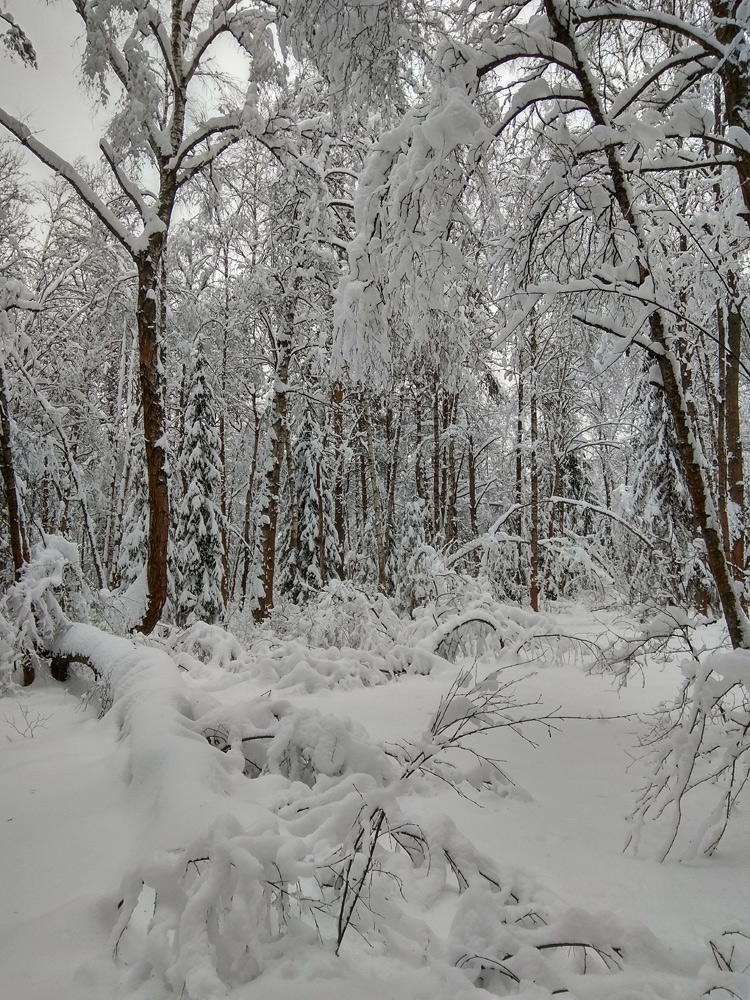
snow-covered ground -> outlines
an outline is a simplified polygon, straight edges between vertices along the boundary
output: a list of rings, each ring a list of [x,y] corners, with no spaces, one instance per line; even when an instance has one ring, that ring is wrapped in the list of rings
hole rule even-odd
[[[82,680],[63,686],[47,681],[0,701],[0,865],[0,996],[22,1000],[152,1000],[183,996],[260,1000],[372,998],[443,1000],[505,994],[536,1000],[556,995],[615,1000],[747,997],[747,982],[740,976],[726,977],[708,939],[740,956],[746,937],[720,938],[725,930],[750,931],[750,813],[741,807],[715,856],[706,860],[663,863],[622,853],[637,789],[647,777],[637,747],[645,726],[637,717],[676,695],[680,675],[675,663],[649,662],[627,687],[617,688],[610,675],[590,675],[572,655],[548,656],[516,670],[515,701],[540,702],[529,715],[559,709],[564,716],[594,717],[491,731],[475,738],[514,783],[458,793],[443,780],[418,775],[395,786],[382,776],[393,761],[376,747],[411,738],[418,745],[461,666],[434,657],[430,674],[408,673],[376,686],[344,683],[299,683],[285,686],[277,713],[321,760],[302,755],[319,777],[289,772],[289,759],[261,778],[249,777],[236,745],[224,755],[194,734],[225,718],[228,733],[243,718],[246,732],[261,733],[275,696],[262,669],[224,671],[214,663],[180,673],[143,647],[133,655],[134,670],[115,683],[115,707],[99,721],[95,702],[81,705]],[[394,890],[373,901],[373,930],[350,928],[337,958],[335,922],[323,913],[316,931],[314,906],[297,922],[293,900],[283,930],[236,950],[244,919],[249,942],[257,937],[256,869],[288,863],[310,871],[295,884],[307,901],[316,899],[312,873],[327,835],[335,839],[337,810],[348,816],[343,785],[347,793],[398,815],[456,847],[459,867],[470,868],[469,843],[514,887],[511,905],[525,905],[537,927],[506,940],[507,914],[484,887],[458,892],[459,882],[422,865],[415,878],[402,857],[389,876]],[[217,918],[214,897],[228,910],[243,892],[250,903],[221,926],[235,949],[225,957],[204,927]],[[462,948],[496,963],[463,962]],[[210,879],[223,863],[225,882],[212,888]],[[456,840],[443,819],[448,815],[465,839]],[[346,743],[342,766],[325,768]],[[484,657],[476,667],[479,678],[494,666]],[[168,916],[155,918],[154,890]],[[364,725],[372,742],[345,723]],[[551,940],[538,936],[543,918]],[[182,876],[193,865],[195,885]],[[750,960],[734,958],[735,972]]]

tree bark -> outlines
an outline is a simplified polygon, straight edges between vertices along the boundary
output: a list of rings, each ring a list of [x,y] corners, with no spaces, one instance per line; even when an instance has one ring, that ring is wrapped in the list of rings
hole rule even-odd
[[[378,584],[380,592],[385,594],[387,585],[385,551],[383,538],[382,513],[379,495],[375,465],[371,410],[369,400],[365,395],[364,404],[364,412],[367,437],[367,454],[371,493],[372,493],[374,526],[376,541],[378,565]]]
[[[739,9],[744,0],[709,0],[714,19],[716,39],[727,51],[727,56],[719,61],[716,71],[722,82],[726,112],[726,122],[729,127],[737,127],[743,131],[747,130],[748,116],[750,109],[750,78],[745,60],[746,44]],[[739,148],[735,154],[735,167],[745,208],[742,216],[750,227],[750,153]]]
[[[325,550],[325,529],[324,508],[322,490],[322,482],[320,461],[316,462],[316,483],[318,514],[318,535],[319,563],[321,583],[324,587],[327,582],[327,576]]]
[[[285,433],[285,448],[290,511],[289,546],[289,581],[290,587],[294,586],[298,563],[299,535],[299,505],[293,467],[293,458],[290,433],[287,427]],[[319,497],[319,515],[322,510]]]
[[[473,437],[469,434],[468,441],[468,477],[469,499],[469,507],[470,529],[472,538],[476,538],[478,534],[478,522],[476,476],[476,463]]]
[[[533,611],[539,611],[539,483],[537,454],[538,432],[538,419],[536,385],[536,327],[532,320],[529,347],[530,359],[531,387],[529,407],[530,411],[530,505],[531,525],[530,548],[530,603]]]
[[[29,551],[24,529],[12,448],[10,412],[4,365],[0,362],[0,460],[8,517],[9,540],[14,569],[14,578],[18,579],[24,564],[29,561]]]
[[[148,253],[137,262],[138,272],[137,320],[139,351],[139,369],[146,461],[149,508],[149,526],[147,572],[148,597],[146,611],[136,630],[149,634],[160,620],[168,591],[167,560],[169,529],[169,510],[168,479],[166,465],[166,426],[161,369],[159,359],[157,308],[157,282],[164,245],[162,234],[157,234]]]
[[[415,397],[415,484],[417,496],[420,500],[426,500],[426,492],[423,480],[422,443],[422,416],[421,409],[422,393],[418,388]]]
[[[732,304],[729,309],[726,378],[726,425],[727,475],[729,496],[732,506],[730,557],[734,579],[738,582],[745,580],[745,503],[743,453],[740,420],[740,358],[742,334],[742,318],[736,306]]]
[[[240,587],[240,593],[241,607],[244,607],[247,591],[247,584],[252,556],[250,542],[251,513],[256,473],[261,421],[257,409],[257,395],[253,394],[252,401],[254,420],[254,428],[253,449],[247,491],[246,490],[243,530],[244,551],[243,556],[243,568]]]
[[[385,543],[386,555],[391,552],[392,537],[395,519],[395,497],[398,466],[403,420],[404,399],[403,394],[400,398],[394,441],[391,450],[391,459],[389,465],[388,488],[387,505],[385,523]]]
[[[439,418],[440,414],[439,405],[439,382],[436,374],[433,379],[433,491],[433,519],[434,541],[437,545],[441,529],[440,486],[440,427]]]
[[[261,519],[261,564],[262,592],[252,616],[259,622],[267,618],[274,604],[274,585],[276,562],[276,540],[281,476],[287,433],[287,393],[292,347],[292,339],[295,311],[295,299],[293,294],[288,294],[282,315],[281,326],[276,336],[275,349],[276,357],[274,393],[271,410],[271,453],[265,481],[265,491],[266,501]]]
[[[726,348],[727,334],[724,307],[721,303],[717,303],[718,357],[717,386],[717,454],[718,476],[718,505],[725,555],[729,560],[731,551],[731,540],[728,513],[728,468],[726,444]]]
[[[336,380],[332,387],[331,399],[332,407],[332,421],[334,440],[335,477],[334,482],[334,520],[338,546],[338,564],[336,568],[340,579],[345,579],[346,525],[344,503],[343,448],[343,386],[340,380]]]

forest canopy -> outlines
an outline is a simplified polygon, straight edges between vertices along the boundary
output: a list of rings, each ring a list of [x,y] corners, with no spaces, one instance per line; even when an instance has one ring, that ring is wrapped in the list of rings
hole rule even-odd
[[[435,1000],[459,1000],[478,988],[502,996],[582,995],[620,997],[745,996],[749,932],[737,922],[708,942],[713,966],[680,961],[621,922],[569,909],[490,857],[421,800],[443,785],[473,804],[523,794],[484,742],[518,735],[531,748],[566,725],[604,723],[622,739],[633,714],[564,710],[528,688],[538,666],[603,674],[623,688],[644,664],[679,662],[677,697],[659,703],[639,738],[648,774],[631,806],[628,851],[664,859],[713,857],[736,816],[750,777],[750,640],[745,450],[749,428],[747,303],[750,226],[750,5],[744,0],[486,0],[51,0],[80,30],[80,85],[101,124],[98,159],[66,158],[0,99],[0,697],[85,684],[84,704],[108,721],[91,739],[120,741],[131,798],[116,788],[145,831],[106,917],[113,963],[134,1000],[158,982],[159,996],[214,1000],[250,984],[298,945],[338,958],[352,940],[437,977]],[[355,723],[294,700],[404,683],[407,704],[422,680],[430,689],[453,671],[419,737],[377,742]],[[44,71],[44,52],[16,4],[0,2],[0,57],[28,73]],[[8,731],[29,738],[48,721],[25,707]],[[444,912],[429,928],[412,914],[413,903]],[[28,180],[30,161],[49,168],[44,184]]]

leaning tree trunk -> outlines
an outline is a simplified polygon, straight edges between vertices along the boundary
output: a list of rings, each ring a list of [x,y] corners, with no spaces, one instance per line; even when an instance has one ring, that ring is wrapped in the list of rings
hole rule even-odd
[[[690,416],[689,403],[683,390],[679,354],[669,334],[661,311],[655,309],[649,317],[649,332],[654,349],[653,354],[662,379],[665,396],[673,422],[694,518],[705,546],[706,556],[724,614],[733,647],[750,648],[750,624],[743,610],[724,550],[718,513],[713,502],[706,473],[706,461]],[[637,241],[640,284],[652,281],[653,276],[648,268],[648,242],[617,147],[610,143],[604,149],[611,178],[613,192],[622,216]],[[562,22],[555,0],[545,0],[545,10],[557,42],[568,48],[585,104],[596,126],[610,127],[607,116],[599,100],[585,60],[570,27]],[[729,122],[733,125],[732,108],[749,107],[750,81],[739,77],[729,60],[725,60],[723,69]],[[745,182],[742,170],[738,167],[741,190],[750,213],[750,168]],[[735,1],[729,5],[713,0],[714,13],[739,6]],[[717,37],[723,41],[717,29]]]

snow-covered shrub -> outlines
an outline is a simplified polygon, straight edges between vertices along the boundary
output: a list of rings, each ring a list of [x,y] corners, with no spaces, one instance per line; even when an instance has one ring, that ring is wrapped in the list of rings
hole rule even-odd
[[[249,668],[252,662],[250,655],[231,632],[220,626],[200,621],[196,621],[184,630],[171,629],[163,641],[164,648],[170,652],[179,665],[195,673],[203,665],[231,672],[239,672]]]
[[[16,695],[19,690],[19,686],[14,679],[14,672],[16,668],[16,655],[12,644],[9,640],[11,633],[10,627],[5,623],[0,614],[0,698],[10,695]]]
[[[16,629],[16,641],[20,646],[27,645],[36,650],[47,648],[52,644],[58,629],[67,620],[61,605],[61,592],[64,586],[68,595],[75,590],[75,583],[80,580],[79,554],[76,546],[59,536],[48,535],[33,547],[29,563],[25,564],[19,580],[9,588],[4,601],[8,614]]]
[[[746,794],[750,777],[750,654],[747,650],[718,651],[702,659],[693,657],[682,662],[684,682],[676,703],[657,714],[650,732],[642,743],[648,748],[647,758],[653,775],[640,794],[632,818],[632,832],[629,845],[635,853],[644,846],[662,860],[675,850],[680,856],[693,858],[712,854],[720,843],[741,795]]]
[[[155,980],[188,1000],[213,1000],[257,978],[270,964],[322,943],[341,952],[351,937],[385,953],[460,971],[467,984],[494,996],[516,996],[529,1000],[563,993],[600,1000],[624,1000],[652,994],[653,968],[671,969],[662,998],[674,1000],[675,957],[647,932],[607,913],[592,914],[569,906],[510,868],[502,868],[475,848],[448,818],[422,806],[412,793],[432,775],[456,783],[450,769],[434,767],[442,755],[467,749],[466,738],[499,725],[544,723],[516,707],[497,677],[478,683],[462,673],[437,708],[427,733],[416,741],[379,749],[361,729],[287,704],[260,699],[246,707],[254,725],[267,728],[265,776],[254,782],[265,805],[255,805],[249,824],[225,814],[179,849],[158,852],[126,876],[112,941],[118,963],[127,968],[130,984]],[[693,1000],[727,989],[727,996],[745,996],[737,942],[725,934],[709,944],[714,959],[684,973],[681,998]],[[439,905],[440,923],[450,922],[446,938],[412,912],[415,903],[425,912]],[[239,714],[227,725],[237,733]]]
[[[350,721],[311,710],[298,708],[290,702],[262,697],[231,707],[217,706],[197,720],[197,727],[213,746],[224,752],[236,749],[241,751],[245,759],[244,773],[250,777],[266,774],[279,774],[294,782],[301,782],[312,788],[319,776],[335,777],[356,773],[375,774],[381,782],[392,776],[395,765],[383,750],[372,743],[363,729]]]
[[[267,769],[269,773],[279,773],[293,781],[300,781],[313,788],[320,775],[331,778],[354,774],[369,774],[383,784],[393,777],[393,766],[383,751],[372,743],[363,729],[348,720],[322,714],[314,710],[298,709],[281,720],[277,731],[267,750]]]
[[[301,897],[291,895],[302,878],[312,878],[314,866],[305,860],[306,842],[280,833],[279,823],[269,816],[251,831],[245,830],[236,818],[226,814],[215,821],[209,830],[181,849],[160,854],[125,879],[118,923],[113,933],[114,950],[121,964],[132,965],[143,980],[155,976],[180,995],[197,1000],[226,996],[227,987],[251,981],[261,973],[267,962],[281,953],[279,942],[287,935],[310,941],[314,930],[289,917],[291,899],[298,909],[304,905]],[[145,929],[138,926],[137,909],[145,897],[150,900],[151,914]]]
[[[476,684],[463,673],[440,703],[427,731],[419,739],[382,747],[372,742],[360,726],[264,697],[229,710],[217,704],[190,722],[179,707],[178,675],[173,666],[157,706],[138,703],[138,688],[143,687],[142,700],[153,698],[154,673],[144,669],[116,688],[116,714],[133,743],[143,714],[177,715],[161,739],[184,741],[200,730],[213,746],[230,755],[252,743],[253,767],[245,770],[265,802],[248,828],[232,817],[222,817],[181,849],[159,853],[127,875],[113,940],[119,959],[146,979],[153,976],[195,1000],[214,997],[257,976],[271,959],[316,933],[340,950],[350,927],[372,943],[399,950],[411,943],[440,952],[439,939],[401,907],[401,894],[431,906],[452,881],[459,894],[472,886],[488,886],[507,897],[506,878],[444,816],[405,812],[403,797],[428,780],[485,787],[501,773],[470,742],[481,732],[502,725],[520,726],[536,721],[513,703],[497,676]],[[460,767],[461,753],[467,754],[471,764]]]
[[[69,624],[69,615],[82,621],[87,621],[91,596],[84,597],[87,589],[81,573],[78,548],[75,544],[57,535],[44,535],[41,541],[32,546],[30,562],[24,564],[19,578],[7,590],[0,606],[0,634],[13,651],[12,659],[17,672],[22,671],[26,685],[32,681],[41,664],[40,658],[47,656],[54,646],[57,637]]]
[[[399,644],[392,636],[371,641],[372,650],[346,646],[341,647],[316,645],[301,638],[278,639],[270,629],[255,629],[249,651],[242,646],[235,636],[223,627],[197,622],[185,630],[169,629],[163,637],[152,635],[149,641],[167,651],[181,667],[197,678],[212,676],[217,671],[238,674],[279,690],[299,688],[309,692],[338,685],[347,686],[377,686],[398,675],[408,673],[427,673],[443,661],[426,647]],[[300,617],[295,619],[296,630],[305,633],[310,622]],[[316,638],[321,639],[319,632],[314,632]]]
[[[671,605],[660,607],[641,603],[608,623],[606,640],[602,643],[594,665],[594,669],[614,673],[622,684],[626,684],[632,670],[642,666],[645,661],[664,660],[686,653],[694,656],[703,651],[706,634],[701,635],[699,631],[714,623],[702,615]]]
[[[288,638],[303,639],[312,646],[325,648],[332,647],[365,650],[380,649],[386,643],[396,640],[401,628],[401,621],[386,597],[376,592],[369,592],[347,581],[333,580],[320,592],[303,605],[282,603],[273,616],[274,629],[281,635]]]
[[[487,654],[496,657],[503,652],[520,651],[525,647],[536,647],[541,643],[546,649],[573,635],[566,636],[556,614],[538,614],[514,605],[498,603],[482,586],[473,585],[454,593],[446,594],[417,611],[412,622],[405,624],[402,633],[402,641],[413,643],[431,651],[452,662],[463,656],[475,659]]]

